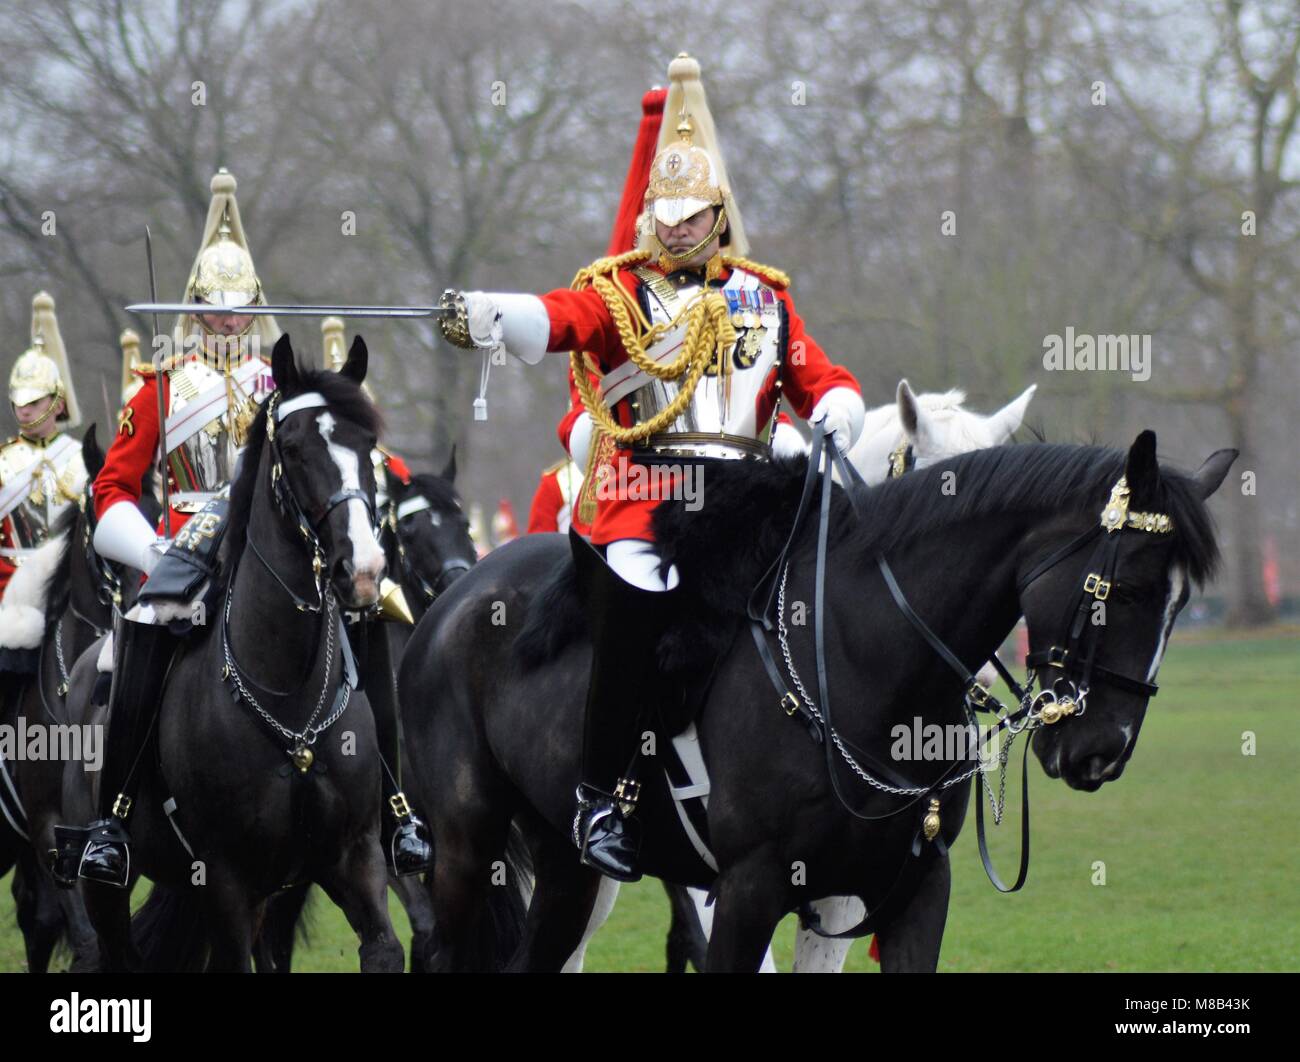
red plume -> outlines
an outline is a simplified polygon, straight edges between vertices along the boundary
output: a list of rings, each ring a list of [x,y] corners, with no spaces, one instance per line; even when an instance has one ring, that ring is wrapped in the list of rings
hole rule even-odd
[[[634,249],[637,241],[636,221],[644,206],[644,199],[649,183],[649,172],[657,149],[667,89],[653,88],[643,96],[642,107],[643,113],[626,180],[622,198],[612,231],[607,254],[618,255]]]

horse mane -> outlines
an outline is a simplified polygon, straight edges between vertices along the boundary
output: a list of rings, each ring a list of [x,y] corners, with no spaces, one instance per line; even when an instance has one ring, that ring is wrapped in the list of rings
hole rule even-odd
[[[266,429],[269,399],[262,403],[249,430],[246,446],[240,456],[231,492],[226,535],[222,550],[223,563],[227,564],[242,555],[247,542],[247,529],[252,511],[262,452],[266,441]],[[331,412],[378,435],[382,432],[383,422],[381,414],[359,384],[341,373],[326,369],[306,370],[299,368],[293,393],[283,393],[285,399],[311,392],[320,393],[325,399]]]
[[[439,475],[431,473],[413,473],[410,482],[402,487],[401,492],[402,496],[423,495],[436,509],[453,510],[461,508],[460,496],[453,483]]]
[[[1109,447],[1045,444],[1006,444],[961,454],[857,492],[861,516],[836,534],[864,554],[887,553],[922,534],[1011,512],[1052,513],[1061,512],[1098,513],[1124,470],[1126,453]],[[708,470],[705,507],[691,514],[680,500],[663,504],[655,514],[655,530],[667,564],[697,559],[725,576],[733,566],[728,555],[744,568],[766,566],[787,534],[802,484],[806,458],[764,465],[738,462]],[[1133,509],[1162,511],[1173,517],[1176,554],[1198,585],[1204,583],[1217,567],[1218,553],[1213,523],[1197,482],[1184,472],[1163,465],[1157,496],[1134,498]],[[848,509],[846,495],[838,500],[837,513]]]
[[[690,672],[709,667],[734,636],[752,591],[788,537],[808,466],[806,456],[766,462],[721,462],[706,468],[703,506],[692,512],[684,500],[666,501],[651,518],[664,569],[676,565],[690,605],[658,645],[659,664],[667,672]],[[854,551],[863,563],[927,533],[1011,512],[1098,514],[1125,467],[1125,452],[1105,447],[1038,443],[1011,444],[968,452],[870,488],[854,488],[859,516],[854,518],[847,492],[836,487],[830,521],[830,545]],[[1135,497],[1133,509],[1165,512],[1174,520],[1174,554],[1197,584],[1205,583],[1219,560],[1213,525],[1198,483],[1188,474],[1163,466],[1157,498]],[[526,668],[554,655],[582,626],[574,621],[577,588],[566,558],[535,596],[516,647]],[[804,532],[797,553],[805,554],[814,548],[812,536]]]

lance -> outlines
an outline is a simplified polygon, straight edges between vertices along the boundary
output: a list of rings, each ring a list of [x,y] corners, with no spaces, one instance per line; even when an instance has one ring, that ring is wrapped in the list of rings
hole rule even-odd
[[[159,343],[158,313],[166,311],[155,309],[151,311],[154,335],[153,344],[154,351],[153,360],[158,410],[158,434],[160,454],[160,466],[164,528],[164,536],[170,540],[172,536],[169,479],[167,464],[168,452],[166,441],[166,414],[164,392],[164,378],[162,358],[162,348]],[[150,229],[146,224],[146,247],[151,301],[157,306],[156,282]]]

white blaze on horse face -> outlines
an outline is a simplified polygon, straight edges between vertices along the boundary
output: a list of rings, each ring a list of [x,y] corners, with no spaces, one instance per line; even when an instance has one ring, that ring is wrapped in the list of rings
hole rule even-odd
[[[351,498],[346,502],[348,515],[348,536],[351,544],[354,578],[368,579],[376,583],[385,563],[385,556],[374,534],[365,505],[359,498]],[[359,457],[350,448],[332,442],[335,420],[327,410],[316,418],[321,434],[340,474],[343,490],[360,490]]]
[[[1186,576],[1181,564],[1172,564],[1169,573],[1170,586],[1162,616],[1160,637],[1146,678],[1146,682],[1153,682],[1160,666],[1185,587]]]

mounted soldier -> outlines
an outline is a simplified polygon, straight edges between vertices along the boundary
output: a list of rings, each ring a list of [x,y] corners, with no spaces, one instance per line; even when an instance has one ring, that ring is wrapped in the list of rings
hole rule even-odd
[[[272,316],[181,315],[154,365],[137,363],[132,371],[140,386],[123,380],[123,393],[134,391],[120,412],[117,433],[92,488],[96,521],[94,546],[99,555],[150,576],[174,539],[180,539],[211,564],[221,532],[225,500],[240,449],[260,403],[274,388],[267,357],[280,332]],[[86,837],[80,857],[69,851],[83,877],[125,887],[129,878],[129,837],[126,826],[139,777],[132,769],[146,741],[176,640],[152,606],[143,603],[113,624],[108,734],[99,796],[101,818],[84,830],[68,830],[64,836],[70,848]],[[237,181],[223,167],[210,181],[211,198],[201,243],[185,288],[185,300],[222,307],[263,303],[263,293],[248,246],[235,194]],[[137,508],[146,472],[160,462],[165,469],[167,508],[155,529]],[[197,533],[182,530],[202,511]],[[129,357],[130,337],[123,335],[124,357]],[[191,566],[181,572],[181,583],[197,568]],[[166,421],[160,433],[160,409]],[[158,459],[163,437],[166,452]]]
[[[268,358],[280,331],[273,316],[187,313],[176,318],[169,358],[133,370],[142,383],[121,411],[116,437],[92,490],[97,524],[93,546],[103,556],[149,575],[141,604],[114,625],[108,732],[100,791],[100,818],[84,830],[63,828],[60,853],[84,877],[125,888],[130,874],[128,819],[140,777],[134,767],[148,737],[176,640],[167,627],[178,604],[187,616],[190,602],[211,583],[236,461],[261,403],[276,389]],[[199,251],[186,284],[183,302],[223,307],[266,305],[239,212],[235,178],[223,168],[211,179],[211,199]],[[143,475],[158,459],[160,439],[165,439],[168,508],[157,528],[151,528],[137,507]],[[415,832],[417,826],[410,818],[395,825],[400,839]],[[164,568],[154,571],[174,540],[179,547]],[[159,430],[159,408],[165,410],[164,432]]]
[[[31,345],[15,362],[9,378],[9,399],[20,433],[0,444],[0,598],[0,671],[29,673],[34,671],[44,628],[43,586],[26,586],[14,596],[7,595],[10,581],[21,564],[46,541],[55,522],[80,497],[87,478],[80,441],[67,434],[81,419],[51,296],[42,291],[33,298]]]
[[[594,426],[606,433],[615,451],[601,475],[591,545],[571,534],[580,583],[587,601],[595,651],[586,712],[581,784],[573,832],[584,862],[619,880],[636,880],[641,824],[633,818],[640,787],[634,778],[640,730],[674,694],[658,669],[653,650],[673,616],[690,604],[679,599],[677,572],[662,570],[650,516],[665,493],[682,489],[682,468],[728,460],[767,460],[782,395],[805,420],[823,420],[840,450],[847,450],[862,428],[864,407],[853,375],[834,365],[803,327],[782,272],[744,258],[749,246],[717,143],[696,61],[682,54],[671,64],[666,116],[641,203],[637,250],[600,260],[578,273],[571,289],[535,295],[471,292],[444,296],[457,315],[441,322],[444,333],[455,345],[483,350],[502,347],[529,364],[551,351],[572,351],[573,378]],[[603,374],[594,386],[583,351]],[[659,490],[638,489],[651,480]]]

